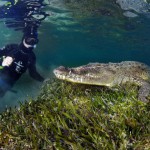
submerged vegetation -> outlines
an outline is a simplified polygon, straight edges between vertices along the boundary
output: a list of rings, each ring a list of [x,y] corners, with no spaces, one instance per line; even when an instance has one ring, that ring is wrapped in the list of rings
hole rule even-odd
[[[118,149],[122,150],[125,149],[146,150],[150,149],[150,114],[149,103],[144,103],[136,99],[137,93],[137,87],[133,86],[129,86],[125,89],[117,90],[110,90],[103,88],[72,84],[59,81],[55,79],[51,79],[45,83],[39,95],[36,100],[30,100],[24,104],[20,104],[20,108],[8,109],[0,115],[0,148],[12,150],[17,149],[40,149],[79,150],[85,149],[88,150],[114,150]]]

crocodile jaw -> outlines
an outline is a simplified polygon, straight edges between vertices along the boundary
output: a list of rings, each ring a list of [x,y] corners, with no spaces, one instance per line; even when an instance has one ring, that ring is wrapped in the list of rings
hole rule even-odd
[[[107,83],[104,78],[104,82],[102,77],[102,80],[100,77],[90,73],[91,72],[81,73],[80,70],[82,68],[66,68],[62,66],[59,67],[55,69],[54,69],[53,73],[55,74],[56,78],[63,80],[69,81],[70,82],[84,84],[93,85],[108,86],[108,87],[113,86],[110,84],[112,83],[108,81]]]
[[[72,71],[72,69],[63,67],[64,66],[60,66],[59,68],[54,69],[54,71],[53,72],[58,79],[64,80],[76,83],[78,83],[89,84],[84,81],[82,80],[86,77],[84,77],[81,75],[74,74]]]

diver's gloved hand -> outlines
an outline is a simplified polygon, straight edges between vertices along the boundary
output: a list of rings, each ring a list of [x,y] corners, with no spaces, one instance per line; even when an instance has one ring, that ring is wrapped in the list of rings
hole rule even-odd
[[[12,64],[13,60],[13,58],[9,56],[8,56],[5,58],[4,59],[2,63],[3,68],[5,66],[10,66]]]

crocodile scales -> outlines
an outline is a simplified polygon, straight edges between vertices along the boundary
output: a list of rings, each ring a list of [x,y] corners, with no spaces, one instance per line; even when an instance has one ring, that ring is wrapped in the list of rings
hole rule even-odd
[[[118,85],[122,85],[128,82],[136,84],[140,87],[138,93],[138,99],[139,99],[146,102],[147,100],[147,96],[149,95],[150,91],[150,67],[143,63],[134,61],[123,61],[119,63],[89,63],[89,64],[73,68],[68,68],[61,66],[57,68],[53,71],[56,77],[60,79],[76,83],[104,86],[110,87],[114,87]]]

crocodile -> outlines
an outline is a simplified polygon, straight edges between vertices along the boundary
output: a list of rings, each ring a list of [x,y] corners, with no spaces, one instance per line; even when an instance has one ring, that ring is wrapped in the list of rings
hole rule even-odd
[[[90,63],[86,65],[81,66],[72,68],[68,68],[63,66],[61,66],[53,70],[53,72],[58,79],[64,80],[76,83],[87,84],[92,85],[105,86],[110,87],[110,88],[122,85],[126,83],[130,83],[135,84],[139,86],[138,95],[138,99],[147,102],[148,100],[147,98],[150,92],[150,67],[147,65],[143,63],[135,61],[121,61],[123,62],[115,63],[110,62],[108,63]]]

